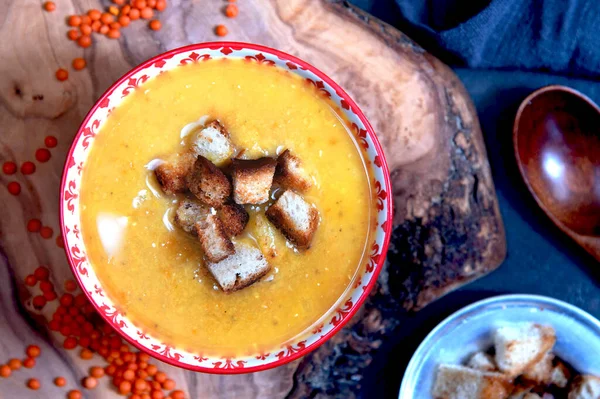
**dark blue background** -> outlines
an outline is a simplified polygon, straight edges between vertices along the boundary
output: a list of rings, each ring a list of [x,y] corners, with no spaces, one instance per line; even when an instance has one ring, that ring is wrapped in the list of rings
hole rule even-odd
[[[515,113],[520,103],[531,91],[549,84],[563,84],[577,89],[600,103],[600,83],[596,80],[600,74],[600,32],[593,22],[600,28],[599,1],[562,1],[496,0],[491,1],[429,0],[355,0],[351,2],[397,27],[439,58],[451,65],[464,84],[476,105],[485,140],[506,232],[508,257],[497,271],[451,294],[424,309],[401,327],[396,335],[388,338],[363,377],[362,397],[397,397],[404,368],[419,343],[436,324],[455,310],[479,299],[501,293],[526,293],[546,295],[569,302],[600,318],[600,264],[558,229],[539,208],[523,184],[514,160],[511,138]]]

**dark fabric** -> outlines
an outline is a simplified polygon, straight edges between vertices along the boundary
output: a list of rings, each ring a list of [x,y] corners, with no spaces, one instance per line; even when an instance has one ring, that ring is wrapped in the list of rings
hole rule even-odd
[[[600,1],[596,0],[394,0],[353,0],[354,4],[369,10],[377,16],[396,26],[428,50],[449,64],[481,69],[514,69],[536,71],[547,71],[565,75],[577,76],[597,79],[600,75]]]

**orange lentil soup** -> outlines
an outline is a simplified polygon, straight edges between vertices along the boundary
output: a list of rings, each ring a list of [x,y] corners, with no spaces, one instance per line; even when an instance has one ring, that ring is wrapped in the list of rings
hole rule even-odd
[[[212,60],[179,67],[150,80],[130,94],[111,114],[97,135],[84,169],[81,196],[82,231],[89,259],[108,294],[137,326],[177,347],[210,355],[242,355],[271,350],[309,331],[337,302],[350,285],[365,255],[366,244],[374,230],[370,176],[356,143],[332,104],[301,78],[279,68],[240,60]],[[264,279],[242,290],[227,294],[222,292],[204,265],[203,255],[197,240],[172,225],[176,198],[164,195],[147,166],[152,160],[184,150],[181,133],[184,126],[199,119],[204,115],[219,119],[228,129],[237,148],[245,148],[244,157],[276,156],[285,147],[301,159],[315,184],[302,196],[319,209],[320,221],[310,249],[297,251],[264,216],[264,210],[271,202],[258,206],[246,206],[251,220],[243,234],[234,240],[251,242],[260,248],[273,268]]]

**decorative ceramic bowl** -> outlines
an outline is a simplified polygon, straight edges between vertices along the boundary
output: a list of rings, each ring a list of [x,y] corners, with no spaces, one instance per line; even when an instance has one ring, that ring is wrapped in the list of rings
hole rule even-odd
[[[83,290],[102,317],[132,345],[162,361],[191,370],[204,372],[230,374],[259,371],[282,365],[302,356],[317,348],[344,326],[365,300],[376,281],[384,261],[391,233],[392,221],[392,203],[389,173],[381,147],[371,126],[354,101],[333,81],[314,67],[297,58],[273,49],[251,44],[226,42],[198,44],[176,49],[154,57],[129,72],[110,87],[100,98],[92,108],[81,125],[68,154],[61,185],[60,211],[62,233],[66,244],[65,249],[74,274]],[[251,356],[239,357],[208,357],[180,349],[164,343],[131,322],[105,292],[87,258],[85,245],[80,230],[80,193],[82,170],[96,135],[113,108],[117,107],[124,98],[149,79],[159,74],[187,64],[218,58],[234,58],[276,66],[301,76],[309,83],[313,84],[339,108],[349,122],[350,131],[361,148],[365,161],[372,169],[374,197],[373,205],[377,218],[377,228],[369,245],[369,261],[361,265],[350,287],[329,313],[324,315],[312,331],[267,353],[257,353]]]
[[[584,374],[588,373],[596,375],[600,373],[600,321],[582,310],[565,302],[544,296],[521,294],[512,294],[493,297],[474,303],[454,313],[443,321],[425,338],[412,357],[407,367],[403,378],[398,399],[432,398],[431,394],[437,369],[440,364],[464,364],[473,353],[487,350],[493,346],[493,330],[510,323],[531,322],[553,326],[557,339],[553,351],[557,356],[571,365],[579,372]]]

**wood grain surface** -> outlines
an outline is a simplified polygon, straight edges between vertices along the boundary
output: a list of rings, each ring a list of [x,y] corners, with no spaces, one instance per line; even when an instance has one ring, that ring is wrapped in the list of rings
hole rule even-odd
[[[283,397],[354,396],[360,388],[360,376],[383,338],[402,327],[402,312],[418,310],[441,295],[498,267],[506,253],[504,233],[477,116],[467,94],[453,72],[398,31],[338,0],[239,0],[240,15],[231,21],[222,14],[223,1],[170,0],[168,9],[160,15],[164,29],[153,33],[140,21],[123,30],[121,40],[98,39],[85,51],[66,39],[65,16],[110,4],[93,0],[55,0],[58,9],[52,13],[43,12],[40,0],[0,0],[0,58],[0,163],[34,161],[38,170],[30,176],[0,174],[2,214],[0,221],[0,364],[12,357],[22,357],[26,344],[37,343],[44,351],[35,369],[16,371],[10,379],[0,379],[0,396],[4,398],[64,397],[65,389],[52,386],[51,381],[57,374],[67,377],[70,389],[82,378],[91,364],[102,363],[100,357],[92,361],[79,360],[75,351],[62,350],[59,334],[49,333],[44,321],[51,309],[38,316],[27,306],[36,291],[22,284],[25,277],[41,264],[49,265],[58,291],[70,273],[63,251],[54,243],[58,233],[58,193],[64,157],[81,121],[98,96],[131,67],[158,53],[190,43],[215,40],[213,25],[224,22],[229,28],[228,40],[252,42],[274,47],[302,58],[325,72],[349,92],[371,121],[384,147],[393,178],[396,228],[387,264],[375,291],[349,325],[318,351],[290,365],[265,372],[236,376],[215,376],[184,371],[160,364],[192,398],[229,397]],[[74,57],[85,57],[89,66],[82,72],[71,71],[67,82],[58,82],[53,76],[58,67],[68,67]],[[46,163],[36,162],[34,155],[49,134],[58,137],[58,147],[51,149],[52,158]],[[26,221],[36,217],[55,231],[51,240],[26,231]],[[119,397],[105,378],[94,391],[84,391],[87,398]],[[25,388],[25,380],[33,375],[42,380],[42,390],[35,392]],[[16,197],[4,189],[10,181],[20,182],[23,191]]]

